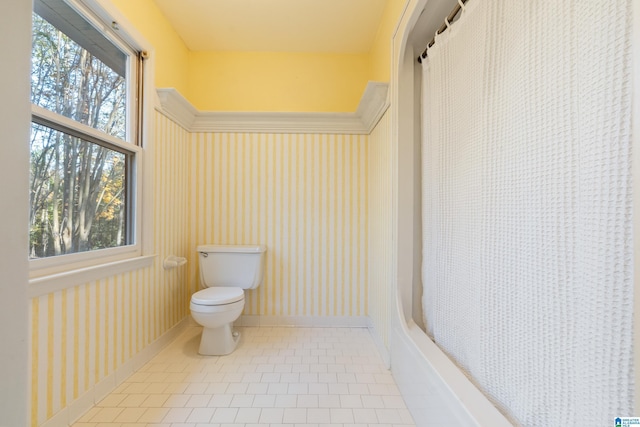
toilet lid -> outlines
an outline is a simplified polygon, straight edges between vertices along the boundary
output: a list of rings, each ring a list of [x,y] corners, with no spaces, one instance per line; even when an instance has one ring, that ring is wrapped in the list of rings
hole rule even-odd
[[[242,288],[232,287],[211,287],[199,291],[193,294],[191,300],[192,303],[200,305],[209,305],[207,306],[230,304],[242,300],[244,297],[244,292]]]

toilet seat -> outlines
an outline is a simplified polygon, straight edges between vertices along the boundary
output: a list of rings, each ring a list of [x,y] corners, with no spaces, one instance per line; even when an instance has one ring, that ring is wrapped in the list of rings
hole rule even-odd
[[[199,291],[193,294],[191,298],[191,302],[192,304],[208,306],[216,306],[230,304],[240,301],[244,299],[244,292],[242,288],[232,287],[211,287]]]
[[[245,300],[243,299],[234,303],[217,305],[206,305],[196,304],[192,302],[190,304],[190,310],[193,317],[204,315],[205,316],[218,316],[217,321],[221,321],[219,316],[223,316],[227,321],[232,322],[236,320],[241,314],[245,304]],[[225,317],[230,313],[234,313],[232,320]]]

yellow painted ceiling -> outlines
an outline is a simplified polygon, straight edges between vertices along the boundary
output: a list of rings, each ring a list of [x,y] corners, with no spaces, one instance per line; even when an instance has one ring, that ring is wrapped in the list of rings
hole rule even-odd
[[[191,51],[234,51],[368,53],[372,47],[387,0],[153,0]]]

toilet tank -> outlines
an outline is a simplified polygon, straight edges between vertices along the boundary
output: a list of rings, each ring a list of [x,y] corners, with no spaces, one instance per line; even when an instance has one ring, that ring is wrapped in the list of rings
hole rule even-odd
[[[238,287],[244,289],[255,289],[262,283],[264,268],[266,247],[262,245],[200,245],[197,249],[199,259],[200,279],[201,286],[205,288],[219,286]]]

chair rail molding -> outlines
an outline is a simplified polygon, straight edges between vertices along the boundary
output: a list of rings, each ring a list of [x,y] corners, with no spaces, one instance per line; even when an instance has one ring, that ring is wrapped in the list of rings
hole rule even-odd
[[[366,87],[356,112],[333,113],[299,112],[223,112],[199,111],[174,88],[157,88],[158,102],[156,109],[190,132],[264,133],[309,133],[332,134],[370,134],[373,129],[389,106],[388,95],[388,84],[369,81]]]

